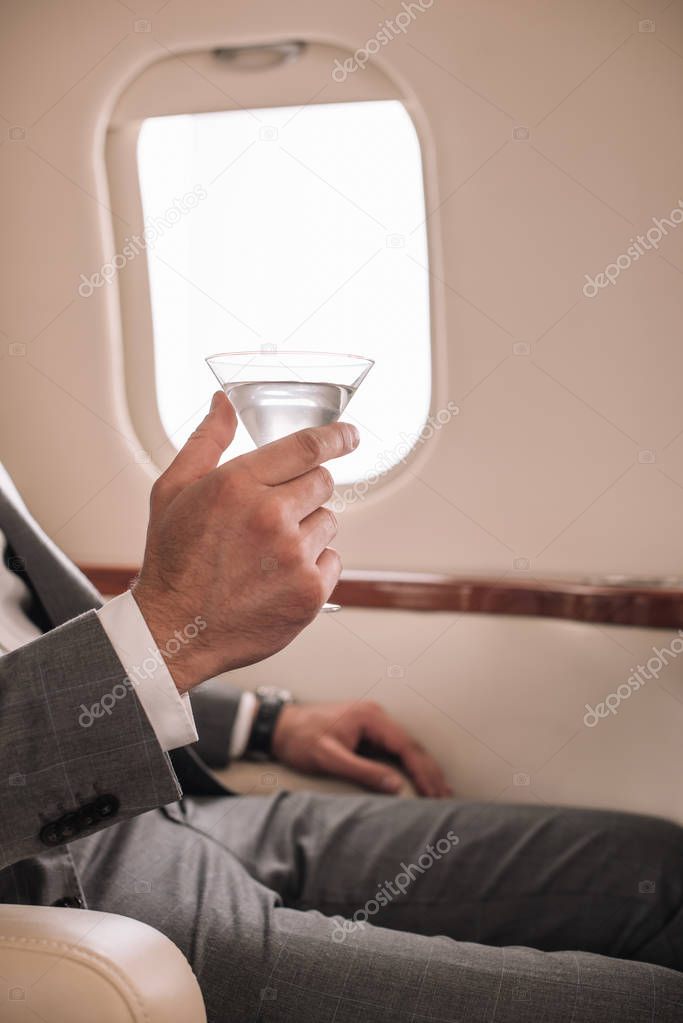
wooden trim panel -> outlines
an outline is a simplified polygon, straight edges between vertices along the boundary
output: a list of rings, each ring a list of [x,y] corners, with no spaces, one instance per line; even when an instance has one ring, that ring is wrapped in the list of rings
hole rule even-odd
[[[534,616],[573,620],[582,622],[664,628],[683,628],[683,581],[669,581],[664,585],[655,580],[619,581],[618,585],[600,580],[588,580],[462,576],[372,571],[345,571],[331,599],[350,607]],[[82,569],[100,591],[108,595],[124,592],[136,575],[138,570],[132,567],[84,565]]]
[[[99,592],[107,596],[115,596],[128,589],[138,574],[139,568],[127,566],[115,566],[82,564],[78,567],[89,579]]]

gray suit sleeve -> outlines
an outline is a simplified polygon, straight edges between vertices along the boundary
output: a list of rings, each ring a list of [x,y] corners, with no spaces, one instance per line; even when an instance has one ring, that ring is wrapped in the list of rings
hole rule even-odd
[[[230,738],[239,707],[242,691],[220,679],[211,679],[193,690],[190,699],[199,739],[194,748],[201,758],[209,767],[220,768],[227,766],[229,759]]]
[[[109,825],[176,800],[182,795],[169,759],[162,750],[95,612],[90,611],[0,659],[0,868]]]

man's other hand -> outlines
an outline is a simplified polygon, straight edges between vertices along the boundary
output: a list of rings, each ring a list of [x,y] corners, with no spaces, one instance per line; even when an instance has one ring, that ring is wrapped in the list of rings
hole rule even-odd
[[[332,476],[320,463],[345,455],[356,448],[359,436],[352,425],[339,423],[301,431],[218,466],[220,456],[233,439],[237,423],[234,409],[222,391],[215,393],[209,413],[153,487],[144,563],[132,593],[181,693],[222,672],[264,659],[283,648],[313,619],[336,585],[341,569],[340,557],[329,545],[338,530],[334,514],[322,506],[333,494]],[[205,623],[193,639],[180,643],[187,627],[200,618]]]
[[[360,744],[366,742],[400,761],[403,768],[422,796],[443,797],[453,795],[438,764],[424,748],[420,745],[375,702],[288,704],[281,711],[274,731],[272,747],[275,758],[284,764],[302,772],[329,774],[355,782],[372,790],[391,794],[398,792],[404,781],[397,770],[380,761],[359,755],[357,751]]]

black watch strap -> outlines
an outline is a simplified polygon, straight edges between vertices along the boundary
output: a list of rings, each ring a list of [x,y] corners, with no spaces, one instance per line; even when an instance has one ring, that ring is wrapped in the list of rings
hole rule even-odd
[[[276,691],[265,687],[257,691],[259,706],[254,719],[246,750],[247,755],[256,758],[270,758],[272,754],[272,740],[276,724],[283,707],[292,701],[291,695],[285,691]]]

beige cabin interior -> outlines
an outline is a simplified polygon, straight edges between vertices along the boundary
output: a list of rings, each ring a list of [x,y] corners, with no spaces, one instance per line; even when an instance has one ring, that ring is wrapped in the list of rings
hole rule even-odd
[[[175,452],[158,415],[152,368],[150,299],[144,257],[86,299],[78,295],[79,278],[107,262],[141,212],[134,153],[143,118],[165,114],[391,98],[404,103],[421,145],[426,209],[432,369],[431,412],[455,401],[459,415],[343,513],[337,545],[348,569],[490,577],[501,580],[683,577],[682,231],[675,226],[594,295],[586,284],[680,204],[683,7],[675,0],[433,1],[343,83],[330,70],[367,44],[400,4],[326,0],[176,0],[41,3],[12,1],[3,5],[0,72],[3,268],[0,278],[0,427],[3,460],[42,526],[79,564],[136,567],[142,558],[150,485]],[[683,659],[672,662],[592,727],[583,717],[678,635],[676,630],[515,615],[348,607],[339,615],[321,616],[287,651],[234,675],[245,688],[268,682],[288,687],[303,698],[371,698],[385,705],[437,754],[458,797],[616,807],[682,818]],[[215,58],[215,48],[270,48],[293,41],[303,45],[294,58],[256,69]],[[252,786],[269,788],[287,779],[255,777]]]

